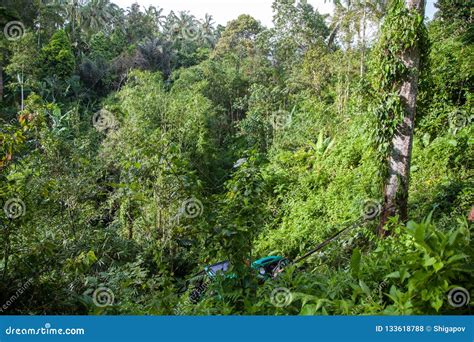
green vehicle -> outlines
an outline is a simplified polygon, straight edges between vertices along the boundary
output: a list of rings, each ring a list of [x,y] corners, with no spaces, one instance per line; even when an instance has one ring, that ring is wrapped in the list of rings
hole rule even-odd
[[[262,258],[255,261],[251,264],[252,269],[258,271],[258,278],[265,281],[271,278],[275,278],[289,263],[288,259],[281,256],[269,256]]]
[[[218,273],[223,273],[223,274],[227,273],[227,272],[230,267],[230,262],[228,261],[224,261],[204,267],[204,271],[209,277],[214,278],[216,277]]]
[[[252,262],[251,267],[253,270],[257,271],[258,278],[265,280],[273,278],[280,273],[283,268],[289,264],[289,260],[281,256],[268,256]],[[214,278],[220,272],[224,274],[229,270],[230,266],[230,261],[225,261],[204,267],[204,271],[209,277]],[[231,278],[235,277],[235,274],[226,274],[226,277]]]
[[[194,283],[194,287],[190,295],[190,302],[197,303],[206,291],[209,284],[220,272],[227,278],[237,278],[236,273],[228,273],[230,266],[230,261],[223,261],[218,263],[207,266],[200,272],[193,277],[200,277],[198,281]],[[279,256],[268,256],[251,262],[251,268],[256,272],[256,276],[259,280],[262,283],[269,279],[276,278],[290,262],[286,257]],[[334,234],[317,245],[317,246],[300,257],[292,261],[290,263],[294,265],[309,257],[323,248],[345,232],[355,228],[360,227],[367,222],[367,218],[352,223],[341,229]],[[187,280],[182,292],[187,290],[190,282]],[[205,276],[206,280],[201,276]]]
[[[269,279],[276,277],[289,263],[289,260],[281,256],[268,256],[252,262],[251,268],[256,271],[256,275],[260,282],[262,283]],[[221,262],[204,267],[204,270],[199,273],[199,275],[207,275],[208,279],[214,279],[219,273],[224,274],[226,278],[232,279],[237,277],[237,275],[233,273],[228,273],[230,266],[230,261],[223,261]],[[196,284],[190,295],[191,302],[196,303],[206,291],[209,283],[209,281],[204,279]]]

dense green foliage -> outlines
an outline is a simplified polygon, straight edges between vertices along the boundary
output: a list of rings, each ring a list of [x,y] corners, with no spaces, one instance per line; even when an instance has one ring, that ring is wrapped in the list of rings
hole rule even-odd
[[[473,292],[472,222],[467,218],[474,202],[472,101],[473,73],[472,7],[453,0],[439,0],[439,12],[426,26],[421,17],[407,11],[400,0],[392,1],[386,16],[384,2],[337,2],[334,18],[321,15],[304,1],[274,0],[274,27],[268,29],[246,14],[216,29],[210,16],[200,21],[188,13],[164,15],[154,6],[142,11],[137,4],[124,11],[105,0],[91,1],[82,6],[73,1],[47,3],[25,0],[0,7],[0,28],[13,20],[22,22],[26,31],[17,39],[0,38],[3,98],[0,104],[0,305],[22,292],[2,313],[27,314],[354,314],[468,314],[468,306],[454,307],[448,303],[448,290],[458,286]],[[375,235],[376,219],[359,226],[298,265],[289,267],[278,277],[260,285],[246,262],[272,254],[295,259],[341,228],[363,217],[368,206],[378,208],[382,194],[380,182],[387,146],[401,110],[393,87],[406,76],[399,60],[399,50],[418,44],[423,50],[409,197],[409,222],[391,219],[386,227],[392,234],[383,240]],[[199,303],[188,300],[193,284],[183,293],[185,282],[205,265],[230,259],[235,277],[217,277]],[[284,287],[291,295],[285,305],[275,305],[273,292]],[[107,289],[108,305],[97,305],[96,290]],[[364,25],[373,25],[374,38],[365,37]]]

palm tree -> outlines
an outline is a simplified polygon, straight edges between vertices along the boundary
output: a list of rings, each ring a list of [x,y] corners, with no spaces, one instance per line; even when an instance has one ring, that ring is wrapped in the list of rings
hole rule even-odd
[[[166,20],[166,16],[162,15],[164,10],[165,9],[153,6],[149,6],[145,11],[145,15],[153,19],[157,27],[163,27],[164,24]]]
[[[54,0],[54,4],[58,6],[61,10],[63,16],[67,23],[71,25],[71,31],[73,36],[75,36],[76,30],[76,26],[80,25],[81,17],[80,13],[81,7],[89,0]]]
[[[214,23],[213,16],[209,14],[206,13],[205,16],[204,20],[202,24],[202,26],[204,29],[212,31],[214,28]]]
[[[180,30],[179,24],[178,22],[178,18],[175,13],[172,10],[166,18],[163,26],[163,30],[165,34],[168,38],[171,41],[175,40],[179,34]]]
[[[182,27],[186,27],[190,25],[190,24],[194,24],[196,22],[196,18],[194,17],[195,16],[190,14],[186,11],[181,11],[180,10],[179,15],[177,18],[178,22]]]
[[[168,41],[164,41],[158,38],[146,38],[142,43],[138,45],[138,52],[137,61],[140,66],[146,69],[154,71],[158,70],[162,71],[165,76],[168,76],[170,72],[171,52],[171,43]]]
[[[165,27],[165,31],[172,41],[176,41],[178,39],[184,40],[193,39],[197,39],[201,33],[198,31],[200,27],[200,22],[192,15],[185,11],[181,11],[178,16],[172,11],[167,18]]]
[[[107,31],[121,14],[121,11],[119,7],[108,0],[90,0],[85,6],[81,8],[80,13],[80,19],[81,27],[85,32],[88,37],[92,34],[101,30]]]
[[[216,38],[214,26],[213,16],[206,13],[205,16],[204,20],[201,25],[202,35],[204,40],[212,47],[214,47],[216,43]]]

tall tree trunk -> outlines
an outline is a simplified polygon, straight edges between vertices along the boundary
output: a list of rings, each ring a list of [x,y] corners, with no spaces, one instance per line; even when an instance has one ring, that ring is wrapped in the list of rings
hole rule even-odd
[[[384,190],[384,198],[379,229],[379,234],[383,236],[387,234],[383,227],[389,218],[398,215],[402,221],[407,221],[408,213],[407,207],[411,158],[414,127],[414,121],[416,110],[416,101],[418,89],[418,84],[421,49],[417,44],[403,52],[402,57],[404,65],[410,69],[409,76],[402,82],[399,90],[399,94],[405,109],[405,115],[402,122],[398,126],[391,143],[391,151],[388,160],[388,176],[385,183]],[[404,0],[408,9],[417,11],[424,17],[424,0]]]

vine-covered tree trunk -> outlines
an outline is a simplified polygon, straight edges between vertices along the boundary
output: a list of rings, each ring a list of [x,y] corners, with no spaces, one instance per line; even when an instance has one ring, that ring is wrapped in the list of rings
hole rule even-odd
[[[397,127],[391,142],[391,147],[390,154],[388,158],[388,173],[384,188],[384,201],[381,216],[381,220],[379,228],[379,233],[385,236],[385,231],[383,227],[389,218],[398,214],[401,220],[405,221],[408,215],[407,210],[411,158],[414,127],[414,119],[416,111],[416,101],[418,89],[418,84],[420,60],[421,53],[419,43],[404,51],[402,55],[403,64],[409,69],[409,75],[402,81],[399,91],[399,95],[404,106],[405,111],[403,119]],[[416,10],[422,16],[424,16],[424,0],[405,0],[406,5],[409,10]]]

